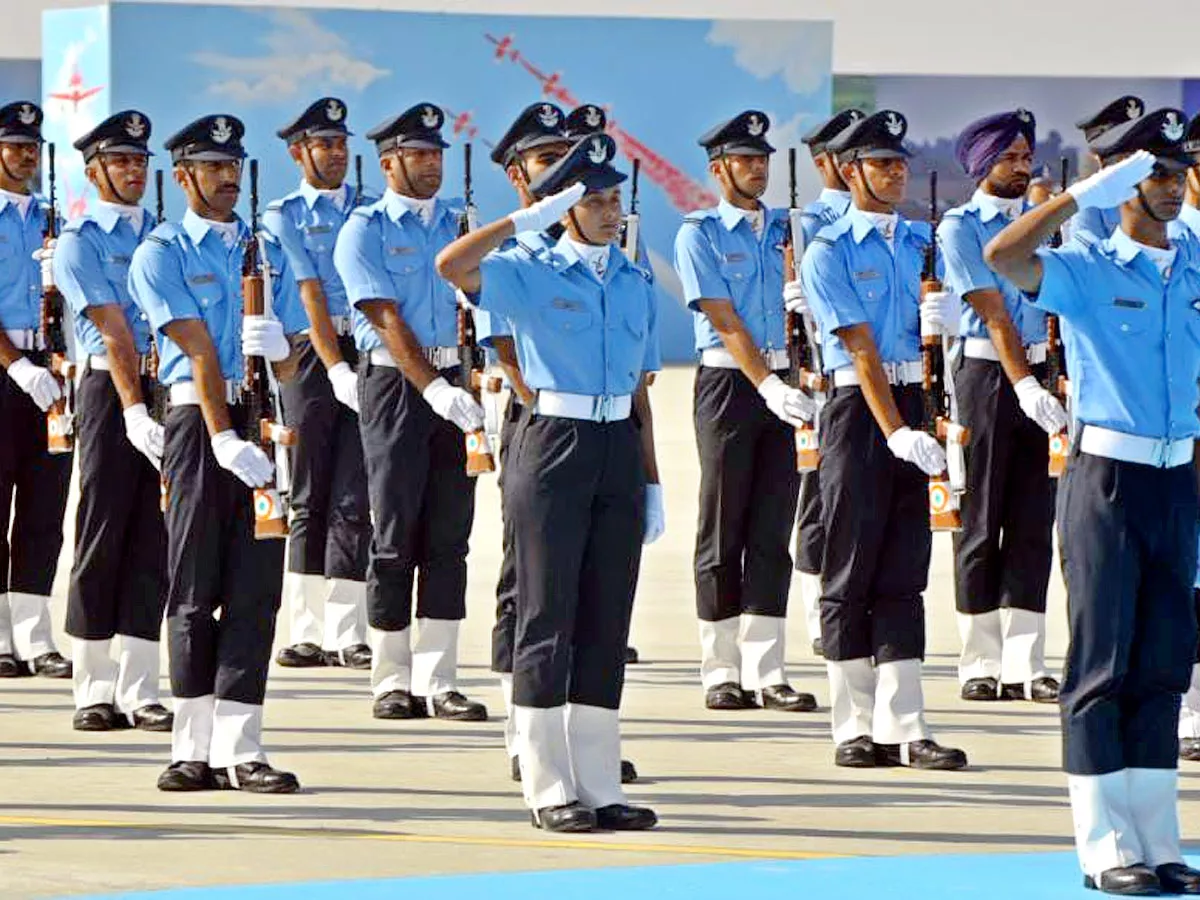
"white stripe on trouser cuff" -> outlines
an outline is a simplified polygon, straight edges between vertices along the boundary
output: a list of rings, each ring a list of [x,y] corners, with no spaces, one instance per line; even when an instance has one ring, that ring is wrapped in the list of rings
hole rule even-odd
[[[504,733],[505,747],[510,758],[516,757],[518,753],[516,721],[513,710],[513,677],[511,673],[500,673],[500,681],[506,715]]]
[[[917,659],[881,663],[876,666],[876,686],[873,719],[873,738],[876,743],[899,744],[930,738],[930,733],[924,719],[924,706],[921,679],[921,664]]]
[[[955,613],[962,646],[958,668],[959,683],[964,684],[970,679],[988,677],[999,679],[1001,674],[1001,661],[1003,653],[1002,625],[999,610],[975,614]]]
[[[1144,862],[1152,868],[1169,863],[1183,862],[1178,813],[1178,769],[1160,769],[1131,768],[1126,770],[1132,822],[1144,852]]]
[[[13,640],[17,657],[22,660],[31,661],[42,655],[55,651],[48,597],[10,591],[9,598],[13,629]]]
[[[800,591],[807,630],[810,641],[815,641],[821,638],[821,626],[820,599],[822,592],[822,584],[821,575],[801,572],[799,576]]]
[[[417,622],[417,633],[412,656],[412,674],[413,694],[431,699],[446,692],[456,690],[457,651],[460,620],[447,620],[420,618]]]
[[[117,710],[128,715],[150,704],[159,703],[160,646],[158,642],[121,634],[120,643],[119,672],[116,685],[115,698]]]
[[[1126,770],[1101,775],[1068,775],[1068,785],[1078,858],[1084,873],[1098,878],[1101,873],[1109,869],[1130,866],[1144,861],[1144,852],[1133,823]]]
[[[284,573],[283,592],[284,602],[288,612],[290,644],[309,643],[322,647],[321,607],[328,589],[326,580],[323,575],[297,573],[288,571]]]
[[[1183,738],[1200,739],[1200,665],[1193,665],[1191,679],[1188,691],[1183,695],[1181,707],[1178,737]]]
[[[876,672],[871,660],[867,658],[836,661],[825,661],[830,688],[833,741],[838,744],[863,736],[871,737],[876,684]]]
[[[578,798],[583,804],[594,809],[627,802],[621,786],[619,716],[618,711],[589,705],[568,704],[566,708],[566,722],[569,754]]]
[[[172,734],[172,761],[209,761],[213,732],[213,723],[215,700],[213,694],[192,698],[173,698],[174,722]]]
[[[15,651],[12,632],[12,623],[9,602],[7,593],[0,593],[0,655],[13,655]]]
[[[1003,649],[1001,682],[1005,684],[1023,684],[1026,699],[1031,698],[1031,681],[1046,676],[1045,657],[1045,614],[1017,608],[1005,608],[1000,611],[1003,639]]]
[[[742,658],[742,670],[741,684],[745,690],[758,690],[786,683],[785,667],[786,619],[782,617],[744,614],[740,618],[740,639]]]
[[[739,683],[741,671],[741,659],[738,641],[740,622],[738,616],[712,622],[703,620],[699,620],[699,631],[701,650],[701,671],[702,685],[706,689],[728,682]]]
[[[112,640],[88,640],[71,637],[71,652],[73,663],[73,694],[76,709],[82,709],[100,704],[114,704],[119,665],[111,656]]]
[[[366,596],[365,583],[341,579],[332,579],[325,602],[324,619],[324,649],[331,651],[341,651],[353,646],[365,643],[366,615]]]
[[[399,690],[410,691],[412,683],[412,655],[410,647],[410,628],[394,631],[385,631],[368,627],[368,635],[372,650],[371,684],[373,696],[377,698],[389,692]]]
[[[267,758],[262,748],[262,706],[217,698],[215,704],[210,759],[210,765],[214,768],[226,768],[254,761],[266,762]]]
[[[522,789],[527,806],[533,810],[573,803],[577,798],[567,740],[565,707],[539,708],[515,706],[513,710],[517,728],[517,738],[520,748],[520,767],[522,778]]]

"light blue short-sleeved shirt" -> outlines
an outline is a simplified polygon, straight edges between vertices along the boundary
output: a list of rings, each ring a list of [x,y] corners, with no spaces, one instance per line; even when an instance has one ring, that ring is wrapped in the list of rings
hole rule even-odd
[[[854,325],[869,324],[882,362],[896,363],[919,360],[920,352],[919,296],[924,257],[931,236],[928,224],[897,218],[893,252],[868,217],[852,206],[837,222],[822,229],[807,249],[801,268],[801,280],[815,319],[820,325],[825,369],[829,372],[852,364],[837,331]]]
[[[944,263],[946,288],[965,298],[974,291],[993,290],[1001,293],[1008,313],[1025,346],[1044,342],[1047,338],[1045,313],[1033,306],[1017,287],[991,270],[984,261],[983,252],[988,242],[1009,224],[1009,219],[978,190],[969,202],[946,212],[938,228],[937,237]],[[970,303],[964,303],[959,335],[965,338],[991,338],[986,325]]]
[[[366,352],[383,346],[382,340],[358,306],[366,300],[392,301],[422,347],[454,346],[457,342],[457,302],[455,288],[436,274],[435,259],[439,251],[458,237],[463,209],[461,203],[437,200],[428,226],[390,189],[378,202],[353,209],[337,238],[333,259],[352,308],[355,338],[359,351]]]
[[[136,230],[132,222],[111,205],[99,204],[94,212],[69,222],[59,237],[53,260],[55,281],[71,309],[77,346],[81,354],[106,355],[107,349],[100,331],[87,315],[88,309],[113,304],[121,309],[131,332],[136,353],[145,354],[149,350],[151,335],[148,317],[133,301],[128,288],[129,268],[135,249],[155,227],[153,217],[143,212],[140,228]]]
[[[1176,241],[1177,256],[1165,283],[1154,263],[1119,229],[1110,239],[1092,244],[1073,241],[1061,248],[1038,250],[1043,267],[1042,285],[1033,302],[1070,324],[1072,341],[1068,355],[1068,372],[1075,400],[1074,413],[1079,422],[1154,439],[1188,439],[1200,433],[1196,412],[1200,371],[1200,245],[1193,241]]]
[[[482,286],[478,299],[481,310],[511,321],[521,373],[530,388],[598,396],[632,394],[642,373],[661,368],[654,284],[641,267],[632,265],[614,245],[602,283],[593,275],[566,237],[549,246],[540,234],[527,244],[521,234],[513,243],[486,256],[481,267]]]
[[[681,280],[685,300],[694,314],[695,346],[697,351],[722,346],[722,341],[699,305],[700,299],[729,300],[759,349],[784,349],[786,345],[783,299],[783,251],[787,238],[787,210],[766,210],[761,238],[757,236],[743,211],[722,199],[717,207],[688,214],[676,237],[674,252],[675,268]]]
[[[24,216],[17,205],[0,192],[0,328],[8,330],[37,330],[40,326],[40,309],[42,290],[40,266],[30,255],[43,245],[47,211],[37,196],[33,196]]]

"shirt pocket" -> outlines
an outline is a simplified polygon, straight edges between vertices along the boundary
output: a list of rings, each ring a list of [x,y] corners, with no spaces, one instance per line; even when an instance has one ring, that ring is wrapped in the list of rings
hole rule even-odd
[[[1136,336],[1144,333],[1150,326],[1154,317],[1148,303],[1140,298],[1121,298],[1117,297],[1102,306],[1099,315],[1100,322],[1105,330],[1123,336]]]
[[[556,298],[541,307],[540,316],[545,324],[555,332],[570,334],[582,333],[592,328],[594,321],[593,313],[581,301]]]
[[[757,277],[757,264],[755,259],[747,254],[729,254],[719,264],[722,277],[729,286],[732,295],[736,297],[744,294],[755,281]]]
[[[404,279],[412,277],[421,271],[422,267],[421,256],[416,247],[398,246],[384,248],[384,266],[394,279]]]

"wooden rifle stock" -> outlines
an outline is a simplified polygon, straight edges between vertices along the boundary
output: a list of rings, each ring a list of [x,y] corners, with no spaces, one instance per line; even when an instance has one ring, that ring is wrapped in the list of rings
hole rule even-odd
[[[1047,335],[1047,371],[1046,388],[1066,405],[1069,392],[1067,383],[1059,323],[1056,315],[1046,315]],[[1067,428],[1049,438],[1048,467],[1049,476],[1059,478],[1065,471],[1070,441]],[[1061,190],[1065,192],[1069,184],[1069,159],[1064,156],[1061,160]],[[1060,247],[1064,241],[1061,231],[1051,238],[1051,247]]]
[[[40,329],[49,357],[49,368],[60,384],[62,395],[46,412],[47,450],[49,454],[63,454],[72,452],[75,444],[74,421],[74,388],[75,364],[69,360],[66,333],[66,304],[64,298],[54,282],[52,274],[43,271],[43,286],[40,310]],[[58,220],[56,194],[55,144],[48,143],[47,148],[49,201],[44,232],[44,247],[58,238]]]
[[[824,392],[825,386],[821,372],[815,370],[812,353],[801,314],[785,310],[785,343],[788,359],[788,379],[792,387],[805,389],[813,393]],[[788,237],[783,252],[784,275],[788,281],[797,281],[800,275],[800,266],[805,248],[800,209],[797,197],[796,150],[793,146],[788,152],[790,205],[788,219]],[[796,468],[800,472],[812,472],[818,468],[820,455],[819,434],[813,423],[805,423],[795,429]]]

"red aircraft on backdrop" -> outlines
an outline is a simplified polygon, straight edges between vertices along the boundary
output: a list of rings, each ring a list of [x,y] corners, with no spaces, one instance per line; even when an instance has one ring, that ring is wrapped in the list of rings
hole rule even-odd
[[[78,112],[80,103],[92,97],[103,90],[103,86],[91,87],[84,87],[82,76],[77,65],[73,65],[68,81],[68,88],[64,91],[51,92],[48,96],[52,99],[71,102],[73,112]]]

